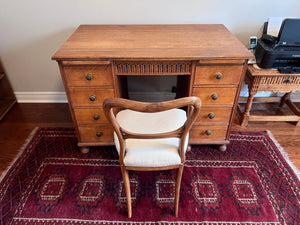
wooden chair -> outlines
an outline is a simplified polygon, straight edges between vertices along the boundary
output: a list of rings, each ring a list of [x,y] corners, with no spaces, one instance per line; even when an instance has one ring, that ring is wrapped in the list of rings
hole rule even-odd
[[[197,97],[186,97],[178,99],[156,103],[150,103],[140,102],[119,98],[109,98],[104,100],[103,105],[104,112],[114,129],[114,138],[116,147],[119,154],[119,160],[125,188],[129,219],[132,215],[130,184],[128,170],[144,171],[153,171],[174,169],[178,168],[176,179],[174,207],[175,205],[175,216],[178,217],[178,208],[180,187],[183,168],[185,161],[185,155],[188,145],[188,133],[199,113],[201,106],[201,100]],[[184,107],[188,109],[188,117],[185,110],[181,109],[180,108]]]

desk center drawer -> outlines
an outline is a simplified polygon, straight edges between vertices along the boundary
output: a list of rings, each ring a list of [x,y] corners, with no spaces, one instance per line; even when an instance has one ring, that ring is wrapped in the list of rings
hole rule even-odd
[[[98,107],[102,106],[103,100],[110,97],[114,97],[114,89],[109,89],[89,88],[69,88],[70,96],[72,103],[73,107],[79,107],[98,106]]]

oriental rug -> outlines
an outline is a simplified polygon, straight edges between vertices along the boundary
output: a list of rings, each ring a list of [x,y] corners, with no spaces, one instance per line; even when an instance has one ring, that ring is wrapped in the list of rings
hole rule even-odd
[[[286,157],[283,150],[269,132],[232,132],[227,150],[223,152],[216,150],[214,146],[192,146],[192,150],[188,153],[181,186],[179,209],[179,217],[174,217],[173,201],[176,171],[148,172],[131,172],[130,177],[132,197],[133,215],[131,219],[127,218],[126,200],[116,151],[114,146],[98,147],[92,147],[88,154],[81,154],[77,145],[75,130],[68,128],[37,128],[32,134],[13,163],[0,179],[0,224],[20,224],[37,225],[42,224],[57,225],[61,224],[126,225],[187,225],[191,224],[212,225],[247,225],[300,224],[300,191],[299,173]]]

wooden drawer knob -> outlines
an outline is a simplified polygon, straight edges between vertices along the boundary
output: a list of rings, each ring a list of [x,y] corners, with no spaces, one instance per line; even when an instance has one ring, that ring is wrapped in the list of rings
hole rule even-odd
[[[87,81],[88,79],[88,81],[92,80],[93,76],[91,73],[87,73],[85,77]]]
[[[212,131],[211,133],[211,130],[206,130],[205,133],[207,136],[211,135]]]
[[[96,134],[97,137],[100,137],[104,134],[100,131],[98,131]]]
[[[218,95],[215,93],[211,95],[212,100],[217,100],[218,99]]]
[[[93,115],[93,119],[96,120],[98,120],[100,117],[100,115],[96,113],[96,114]]]
[[[208,115],[209,120],[210,119],[214,119],[215,118],[215,114],[212,112],[211,111]]]
[[[222,73],[216,73],[215,76],[216,79],[219,80],[222,78]]]
[[[90,101],[95,101],[96,100],[96,96],[94,95],[90,95],[89,98]]]

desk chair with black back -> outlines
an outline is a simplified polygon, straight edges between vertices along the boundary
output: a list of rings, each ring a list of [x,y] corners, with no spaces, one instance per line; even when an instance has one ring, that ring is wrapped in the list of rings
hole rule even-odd
[[[125,188],[128,211],[128,217],[130,218],[132,214],[131,205],[131,198],[129,177],[128,170],[145,171],[154,171],[174,169],[178,169],[176,179],[174,207],[175,205],[175,216],[178,217],[178,208],[181,179],[185,160],[185,155],[188,145],[188,133],[199,113],[201,106],[201,102],[199,98],[195,97],[186,97],[165,102],[151,103],[140,102],[119,98],[109,98],[104,100],[103,105],[104,112],[114,129],[114,139],[117,150],[119,154],[119,160]],[[187,111],[182,109],[184,106]]]

